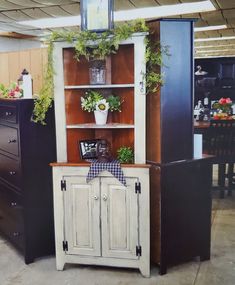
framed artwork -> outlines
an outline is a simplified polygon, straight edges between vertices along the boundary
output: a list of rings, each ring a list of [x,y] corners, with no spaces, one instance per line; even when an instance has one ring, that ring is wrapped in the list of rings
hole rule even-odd
[[[89,30],[97,32],[100,32],[114,28],[113,27],[113,0],[81,0],[80,2],[81,7],[80,12],[81,10],[81,30]]]
[[[97,157],[97,143],[101,140],[97,139],[93,139],[95,140],[83,140],[79,141],[79,145],[80,153],[82,159],[96,159]]]

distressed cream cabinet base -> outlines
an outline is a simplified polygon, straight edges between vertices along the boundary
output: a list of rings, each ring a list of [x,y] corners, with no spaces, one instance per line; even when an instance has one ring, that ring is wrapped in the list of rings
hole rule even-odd
[[[56,264],[58,270],[63,270],[65,263],[70,263],[102,265],[135,268],[139,268],[143,276],[150,277],[150,268],[149,207],[149,169],[146,165],[142,167],[124,167],[123,170],[127,183],[127,187],[123,186],[117,179],[108,172],[102,172],[100,176],[87,183],[86,178],[89,168],[88,166],[69,166],[69,164],[53,164],[54,198],[54,206],[56,249]]]

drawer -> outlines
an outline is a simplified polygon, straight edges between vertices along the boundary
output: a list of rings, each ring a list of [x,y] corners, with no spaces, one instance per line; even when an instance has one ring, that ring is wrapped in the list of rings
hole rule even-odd
[[[17,187],[21,187],[21,173],[20,162],[17,160],[15,160],[4,155],[0,154],[0,178],[4,179],[7,182]]]
[[[23,208],[21,202],[21,197],[15,193],[1,186],[0,191],[0,231],[4,233],[9,239],[20,247],[22,248],[23,246],[24,233],[23,214]]]
[[[3,121],[13,123],[17,123],[17,113],[16,106],[11,106],[3,105],[5,106],[0,106],[0,120]]]
[[[18,130],[15,128],[9,127],[4,125],[0,125],[0,149],[14,155],[18,156],[19,154],[18,133]]]

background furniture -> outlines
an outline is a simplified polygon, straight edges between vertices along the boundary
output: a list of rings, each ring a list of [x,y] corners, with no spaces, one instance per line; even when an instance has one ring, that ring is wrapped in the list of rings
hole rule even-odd
[[[221,57],[217,58],[207,58],[195,59],[195,68],[199,65],[203,68],[201,69],[207,73],[204,75],[198,75],[200,76],[195,75],[195,106],[199,100],[204,100],[205,96],[207,96],[209,100],[209,107],[211,106],[210,103],[212,101],[218,100],[222,97],[226,98],[229,97],[233,100],[235,99],[234,93],[235,85],[235,61],[234,57]]]
[[[213,163],[218,165],[218,184],[220,192],[220,197],[224,199],[224,190],[228,188],[228,195],[231,195],[234,182],[233,176],[235,175],[233,170],[235,161],[235,120],[212,120],[209,127],[205,133],[203,137],[204,145],[204,150],[206,153],[214,155]],[[226,176],[228,177],[228,187],[226,187],[225,180]],[[228,164],[228,171],[226,175],[226,172],[226,164]]]
[[[52,194],[52,183],[51,170],[48,163],[56,159],[55,148],[55,138],[53,113],[50,109],[46,126],[39,125],[31,122],[31,117],[34,103],[32,99],[0,99],[0,203],[0,231],[23,253],[26,264],[33,262],[34,258],[44,255],[54,253],[53,213]]]
[[[146,158],[145,119],[146,100],[143,78],[145,71],[145,34],[138,34],[122,42],[116,54],[112,54],[106,61],[109,62],[106,85],[91,85],[89,81],[89,63],[83,56],[80,61],[76,61],[73,45],[62,42],[55,42],[54,59],[56,74],[54,78],[55,90],[55,104],[57,147],[57,164],[53,164],[55,225],[57,270],[62,270],[65,263],[77,263],[139,268],[143,276],[150,276],[149,237],[150,233],[149,226],[149,166],[145,165]],[[118,180],[104,171],[97,178],[86,184],[86,178],[90,164],[81,160],[78,141],[89,139],[105,139],[109,142],[113,158],[117,157],[116,150],[123,145],[135,148],[135,164],[127,165],[123,168],[127,181],[127,187],[123,186]],[[95,124],[94,114],[82,111],[81,106],[81,98],[88,89],[98,90],[107,95],[112,93],[121,97],[123,111],[109,114],[108,123],[100,126]]]
[[[149,23],[153,33],[152,37],[162,45],[169,47],[169,56],[163,54],[163,65],[160,72],[164,74],[164,84],[156,94],[148,94],[147,99],[147,162],[152,165],[150,178],[151,196],[151,260],[160,265],[160,274],[165,274],[168,266],[192,259],[193,257],[198,256],[203,260],[210,258],[210,222],[211,198],[210,194],[211,172],[211,163],[209,158],[193,159],[193,53],[193,21],[189,19],[167,19],[159,21],[153,21]]]

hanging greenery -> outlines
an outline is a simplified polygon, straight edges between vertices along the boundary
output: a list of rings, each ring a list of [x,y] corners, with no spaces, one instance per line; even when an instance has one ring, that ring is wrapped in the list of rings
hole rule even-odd
[[[126,23],[118,25],[112,30],[106,31],[102,33],[97,33],[90,31],[83,31],[75,32],[71,31],[61,32],[54,32],[48,40],[48,63],[44,81],[44,85],[40,92],[38,97],[35,101],[35,105],[33,115],[33,121],[45,124],[46,113],[52,105],[53,95],[53,77],[54,73],[53,66],[53,41],[60,40],[75,44],[75,55],[78,62],[83,55],[87,60],[102,59],[109,55],[117,52],[120,42],[129,38],[133,34],[139,32],[149,32],[148,28],[143,20],[137,20],[130,23]],[[167,53],[167,48],[163,48],[157,43],[152,43],[147,38],[146,43],[146,60],[147,66],[145,76],[147,93],[156,92],[163,83],[163,77],[159,72],[159,68],[162,64],[162,52]]]
[[[42,125],[46,125],[46,114],[48,110],[52,107],[54,88],[53,78],[54,74],[53,63],[53,41],[49,41],[48,44],[48,60],[45,72],[44,71],[43,86],[39,93],[34,102],[34,108],[32,117],[32,121],[36,123],[41,123]]]

